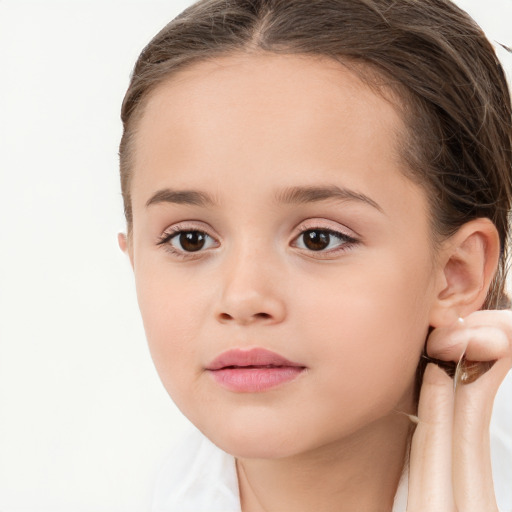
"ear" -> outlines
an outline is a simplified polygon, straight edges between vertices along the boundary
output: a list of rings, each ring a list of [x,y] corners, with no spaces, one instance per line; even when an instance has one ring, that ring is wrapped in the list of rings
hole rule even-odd
[[[128,236],[124,233],[120,232],[119,234],[118,232],[118,244],[121,250],[129,257],[132,269],[134,264],[133,259],[133,253],[130,242],[128,239]]]
[[[446,326],[451,324],[460,317],[464,317],[482,307],[498,265],[500,249],[499,237],[496,227],[489,219],[481,218],[469,222],[463,225],[457,232],[444,242],[439,255],[439,265],[436,294],[430,313],[430,325],[434,327]]]

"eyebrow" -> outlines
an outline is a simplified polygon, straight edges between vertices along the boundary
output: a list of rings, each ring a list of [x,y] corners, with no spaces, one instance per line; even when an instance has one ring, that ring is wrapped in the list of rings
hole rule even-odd
[[[379,212],[384,213],[382,207],[375,201],[366,195],[346,188],[341,188],[337,186],[331,185],[329,186],[294,187],[288,188],[278,194],[276,198],[278,202],[290,204],[299,204],[335,199],[343,201],[356,201],[365,203],[378,210]]]
[[[157,191],[146,203],[146,207],[156,204],[163,203],[168,203],[181,204],[204,207],[209,206],[213,206],[215,203],[214,199],[208,194],[203,192],[192,190],[174,190],[168,188]]]
[[[348,189],[331,185],[329,186],[319,186],[293,187],[287,188],[277,194],[276,197],[277,202],[288,204],[300,204],[323,201],[330,199],[335,199],[343,201],[356,201],[366,203],[380,212],[385,213],[379,204],[365,194]],[[157,204],[166,203],[180,204],[204,207],[213,206],[217,203],[212,196],[205,192],[194,190],[175,190],[167,188],[157,191],[146,203],[146,207]]]

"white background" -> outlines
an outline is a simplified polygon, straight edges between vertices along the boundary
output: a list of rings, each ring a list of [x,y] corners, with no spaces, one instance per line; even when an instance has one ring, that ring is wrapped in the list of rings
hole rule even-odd
[[[0,0],[0,509],[4,512],[140,512],[148,510],[153,479],[166,453],[186,424],[158,381],[146,347],[129,266],[117,247],[116,234],[124,228],[118,177],[117,147],[121,133],[119,109],[133,63],[143,46],[167,22],[191,2],[183,0],[162,1],[134,0],[44,1]],[[474,16],[491,38],[512,47],[512,0],[462,0],[457,2]],[[512,413],[505,411],[505,403],[512,395],[511,387],[502,397],[498,405],[512,430]],[[499,53],[512,77],[512,57],[500,49]]]

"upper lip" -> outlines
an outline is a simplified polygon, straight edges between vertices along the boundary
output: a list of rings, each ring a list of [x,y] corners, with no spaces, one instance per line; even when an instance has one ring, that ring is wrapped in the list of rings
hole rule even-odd
[[[304,365],[291,361],[276,353],[262,348],[254,348],[250,349],[234,349],[228,350],[222,353],[209,363],[206,370],[217,370],[229,367],[268,366],[279,366],[304,367]]]

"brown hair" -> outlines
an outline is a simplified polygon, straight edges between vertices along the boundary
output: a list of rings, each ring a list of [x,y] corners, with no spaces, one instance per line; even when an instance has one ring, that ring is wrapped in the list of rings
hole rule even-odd
[[[122,107],[123,135],[120,146],[121,183],[128,231],[133,223],[130,193],[132,140],[146,101],[153,89],[179,70],[198,62],[233,53],[257,51],[330,57],[344,63],[362,63],[369,81],[381,80],[402,98],[401,110],[407,127],[407,140],[401,142],[401,150],[410,172],[410,177],[425,187],[430,201],[434,231],[440,238],[452,234],[464,223],[476,218],[487,217],[496,225],[501,240],[501,256],[498,270],[485,303],[484,308],[506,307],[504,290],[507,261],[509,218],[512,194],[512,119],[510,95],[503,70],[491,45],[481,30],[466,13],[447,0],[201,0],[187,9],[167,25],[145,48],[137,61]]]

